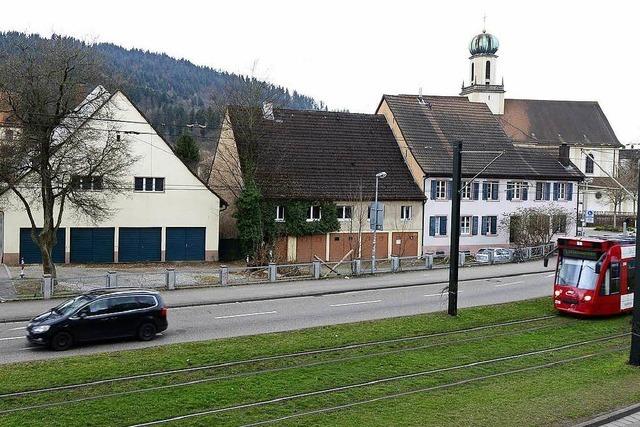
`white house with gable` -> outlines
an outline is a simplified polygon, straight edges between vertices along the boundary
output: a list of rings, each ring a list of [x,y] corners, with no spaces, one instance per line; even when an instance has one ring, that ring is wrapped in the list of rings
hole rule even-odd
[[[71,208],[65,209],[53,255],[55,263],[98,263],[164,261],[213,261],[218,259],[219,217],[222,200],[177,157],[171,147],[123,92],[117,90],[114,94],[103,93],[104,102],[96,110],[109,108],[111,122],[119,124],[117,137],[125,138],[135,159],[124,178],[127,187],[110,201],[113,213],[106,219],[96,223],[88,217],[80,215]],[[40,251],[30,237],[31,224],[22,204],[10,190],[0,196],[0,255],[4,264],[18,264],[22,258],[27,263],[41,263]],[[102,180],[98,176],[86,181],[80,177],[79,183],[85,191],[103,191]],[[81,126],[101,127],[100,119],[90,119]],[[35,211],[36,226],[42,220],[42,213]]]

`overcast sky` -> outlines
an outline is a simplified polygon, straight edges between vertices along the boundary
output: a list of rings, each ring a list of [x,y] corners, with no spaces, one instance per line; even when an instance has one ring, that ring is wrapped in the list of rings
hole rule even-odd
[[[640,142],[640,71],[639,63],[640,33],[637,22],[640,12],[640,2],[566,1],[455,1],[437,2],[324,0],[320,2],[294,1],[254,1],[234,0],[223,2],[182,0],[177,2],[116,0],[98,2],[78,1],[61,2],[20,0],[3,4],[1,29],[33,32],[48,35],[53,32],[160,52],[223,70],[248,74],[257,60],[257,76],[325,101],[333,109],[348,109],[353,112],[374,112],[382,94],[415,93],[422,87],[424,94],[457,95],[462,81],[468,74],[468,41],[482,29],[482,16],[487,14],[487,31],[497,36],[500,42],[498,72],[504,79],[508,98],[598,100],[622,143]]]

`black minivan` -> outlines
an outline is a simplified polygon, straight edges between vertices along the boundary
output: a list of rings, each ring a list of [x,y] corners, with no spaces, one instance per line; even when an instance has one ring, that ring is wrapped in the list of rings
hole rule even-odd
[[[79,296],[61,304],[51,310],[32,319],[27,327],[27,339],[32,343],[50,346],[53,350],[65,350],[71,347],[74,343],[117,338],[134,337],[144,341],[152,340],[157,333],[168,329],[167,308],[159,292],[144,290],[97,290]]]

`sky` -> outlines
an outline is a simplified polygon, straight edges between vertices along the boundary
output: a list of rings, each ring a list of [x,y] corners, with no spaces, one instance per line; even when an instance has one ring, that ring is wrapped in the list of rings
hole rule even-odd
[[[498,72],[504,79],[507,98],[594,100],[599,102],[622,143],[640,143],[640,62],[638,53],[640,2],[630,1],[481,1],[387,1],[325,0],[320,2],[292,1],[182,1],[111,0],[107,2],[22,0],[4,4],[0,31],[14,30],[49,35],[53,32],[85,39],[160,52],[225,71],[250,74],[324,101],[332,109],[347,109],[353,112],[373,113],[383,94],[417,93],[421,87],[424,94],[458,95],[462,81],[469,75],[468,44],[471,38],[482,30],[485,14],[487,31],[497,36],[500,42]]]

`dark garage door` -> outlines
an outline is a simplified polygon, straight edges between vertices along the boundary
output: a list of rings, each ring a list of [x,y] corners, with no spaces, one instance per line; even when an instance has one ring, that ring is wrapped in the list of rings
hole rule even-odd
[[[155,261],[161,261],[161,227],[155,227],[151,228],[119,228],[119,253],[118,262],[124,262]]]
[[[31,228],[20,228],[20,258],[23,259],[26,264],[30,264],[41,263],[42,261],[40,250],[31,238]],[[54,263],[65,263],[65,238],[66,234],[64,228],[59,228],[57,234],[57,242],[53,249],[53,253],[52,256]]]
[[[114,261],[114,228],[71,228],[70,245],[70,261],[74,263],[110,263]]]
[[[205,228],[193,227],[172,227],[167,228],[166,243],[166,261],[203,261],[205,258]]]

